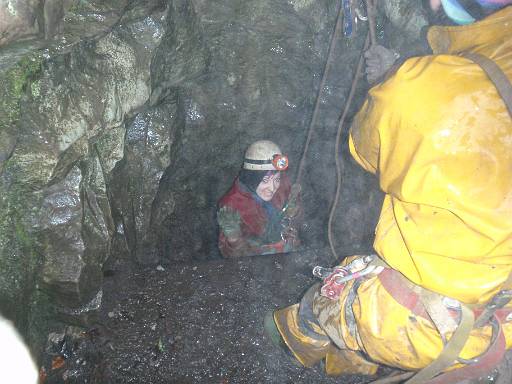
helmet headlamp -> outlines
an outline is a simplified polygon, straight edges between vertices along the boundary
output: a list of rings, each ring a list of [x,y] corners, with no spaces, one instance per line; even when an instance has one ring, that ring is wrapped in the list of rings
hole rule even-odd
[[[272,159],[272,163],[275,169],[279,171],[285,171],[288,167],[289,163],[287,155],[275,154]]]

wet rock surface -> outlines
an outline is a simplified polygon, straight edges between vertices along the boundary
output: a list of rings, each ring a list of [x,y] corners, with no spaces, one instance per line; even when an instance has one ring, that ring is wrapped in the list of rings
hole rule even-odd
[[[174,211],[175,201],[171,199],[154,204],[159,190],[163,173],[171,164],[171,148],[176,145],[176,137],[180,133],[169,129],[175,124],[177,112],[177,102],[171,99],[146,112],[139,113],[132,121],[128,123],[124,143],[124,160],[118,163],[112,173],[112,180],[111,187],[113,191],[112,205],[117,224],[117,235],[122,241],[123,246],[113,245],[117,251],[127,250],[131,259],[143,263],[157,263],[161,257],[156,251],[154,245],[157,239],[156,234],[162,229],[164,220]]]
[[[152,0],[141,2],[125,0],[108,0],[104,1],[86,0],[49,0],[45,1],[29,0],[1,0],[0,5],[0,70],[8,68],[14,65],[28,53],[40,50],[44,50],[47,57],[69,52],[75,45],[86,39],[95,39],[107,34],[117,25],[121,23],[129,23],[154,12],[165,8],[166,4],[165,0]]]
[[[55,33],[65,40],[68,27],[79,28],[64,49],[42,51],[30,45],[41,39],[40,34],[22,39],[16,47],[5,41],[0,49],[0,62],[15,60],[0,72],[1,93],[0,116],[0,134],[3,143],[0,147],[0,272],[1,310],[7,316],[14,319],[37,351],[50,325],[60,321],[87,324],[101,303],[102,266],[109,255],[116,228],[112,214],[110,183],[113,168],[124,157],[125,122],[131,119],[149,98],[151,57],[162,36],[162,20],[165,16],[165,5],[161,2],[96,2],[45,2],[45,18],[51,15],[50,5],[66,8],[62,21],[67,27],[60,28],[56,19]],[[93,14],[99,30],[87,16],[75,22],[66,19],[72,14]],[[21,60],[10,49],[22,46],[32,52]],[[10,2],[10,14],[25,15],[16,8],[23,2]],[[32,10],[37,14],[42,10],[36,7]]]

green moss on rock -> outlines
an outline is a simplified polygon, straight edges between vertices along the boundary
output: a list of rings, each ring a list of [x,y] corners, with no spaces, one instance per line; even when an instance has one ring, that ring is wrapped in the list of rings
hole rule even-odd
[[[0,129],[4,129],[16,124],[19,118],[20,109],[19,104],[20,100],[24,93],[28,90],[33,93],[30,88],[32,83],[36,81],[41,75],[42,56],[38,54],[34,54],[23,58],[18,64],[10,68],[6,71],[0,74]]]
[[[33,340],[29,332],[33,318],[42,318],[47,310],[37,304],[40,295],[36,288],[36,276],[40,262],[40,253],[36,249],[36,239],[33,229],[33,219],[36,215],[38,194],[29,185],[18,179],[22,166],[17,155],[10,156],[11,147],[0,144],[0,153],[2,162],[0,170],[0,307],[5,315],[14,320],[31,345],[40,348],[41,340]],[[0,74],[0,133],[4,133],[3,139],[10,138],[15,142],[20,130],[19,124],[22,100],[27,97],[34,98],[39,95],[39,80],[42,74],[42,55],[32,54],[23,58],[15,65]],[[32,331],[36,333],[42,330],[40,325]]]
[[[41,246],[37,240],[37,229],[34,229],[34,218],[39,215],[38,203],[41,195],[13,178],[20,169],[15,158],[11,158],[7,163],[1,179],[0,188],[1,197],[0,204],[0,307],[6,316],[13,319],[34,351],[38,352],[42,349],[49,325],[49,320],[53,315],[54,309],[44,292],[39,291],[37,284],[37,275],[42,261],[41,256]]]

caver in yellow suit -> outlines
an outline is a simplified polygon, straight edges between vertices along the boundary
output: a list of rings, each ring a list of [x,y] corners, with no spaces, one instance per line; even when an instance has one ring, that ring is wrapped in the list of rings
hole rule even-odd
[[[350,281],[344,287],[339,299],[333,300],[320,295],[318,286],[312,287],[300,303],[275,312],[273,317],[282,338],[297,360],[307,367],[325,359],[327,374],[355,373],[374,374],[380,364],[416,372],[434,362],[461,324],[462,315],[477,318],[491,300],[507,285],[512,266],[512,119],[495,86],[479,65],[459,55],[464,52],[476,52],[493,60],[510,80],[512,76],[512,5],[470,25],[453,27],[431,27],[428,36],[434,55],[408,59],[393,76],[370,90],[368,98],[354,120],[349,143],[352,156],[365,169],[379,178],[381,188],[386,194],[376,232],[374,248],[386,267],[383,272]],[[471,371],[479,361],[467,361],[479,356],[487,365],[479,368],[490,370],[512,344],[512,309],[508,303],[481,326],[470,326],[471,332],[460,347],[459,361],[450,360],[444,372]],[[445,381],[454,383],[467,376],[461,375]]]

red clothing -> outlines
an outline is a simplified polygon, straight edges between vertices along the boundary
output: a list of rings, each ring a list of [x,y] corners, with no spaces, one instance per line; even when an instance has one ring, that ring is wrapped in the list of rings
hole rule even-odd
[[[219,208],[228,207],[239,213],[241,222],[240,224],[241,236],[237,241],[232,241],[225,236],[221,228],[219,235],[219,249],[224,257],[232,257],[283,252],[285,243],[281,241],[271,244],[263,244],[261,238],[264,234],[267,228],[267,214],[265,210],[255,199],[253,195],[237,178],[231,188],[219,201]],[[282,172],[280,186],[271,200],[272,205],[280,212],[289,197],[291,186],[288,177]]]

